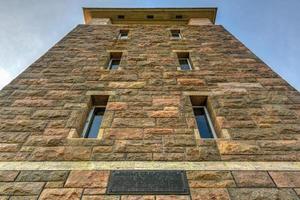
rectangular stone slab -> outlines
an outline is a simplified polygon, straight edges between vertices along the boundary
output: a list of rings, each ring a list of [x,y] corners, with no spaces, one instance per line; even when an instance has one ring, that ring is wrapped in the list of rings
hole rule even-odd
[[[189,189],[185,171],[166,171],[168,170],[163,171],[151,170],[146,171],[144,170],[120,170],[116,171],[112,171],[110,175],[109,181],[108,183],[107,194],[169,194],[167,195],[176,194],[189,194]]]

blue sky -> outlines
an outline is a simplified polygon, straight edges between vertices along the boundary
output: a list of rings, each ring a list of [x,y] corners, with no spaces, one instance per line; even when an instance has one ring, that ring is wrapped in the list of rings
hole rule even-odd
[[[83,23],[82,7],[210,7],[218,7],[217,24],[221,24],[241,41],[276,72],[280,75],[299,91],[300,87],[300,3],[299,0],[0,0],[0,89],[7,84],[27,67],[36,60],[78,24]]]

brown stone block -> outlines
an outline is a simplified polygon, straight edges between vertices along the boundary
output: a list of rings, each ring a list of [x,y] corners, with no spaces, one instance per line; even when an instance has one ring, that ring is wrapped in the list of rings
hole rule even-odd
[[[70,112],[69,111],[59,110],[37,110],[37,111],[33,113],[32,118],[35,119],[55,119],[64,118],[70,115]]]
[[[39,199],[44,200],[58,200],[56,199],[65,200],[77,200],[81,199],[81,197],[82,189],[76,188],[62,188],[56,189],[52,188],[50,189],[44,189],[41,194]]]
[[[78,100],[80,96],[81,94],[82,96],[82,92],[80,91],[72,91],[56,90],[50,90],[50,92],[49,90],[45,96],[46,99],[50,100],[54,99],[52,100],[69,100],[76,99]]]
[[[278,188],[279,187],[300,187],[300,172],[269,172],[274,181]]]
[[[0,182],[14,181],[17,176],[19,173],[19,171],[8,171],[4,170],[3,172],[1,169],[0,174]]]
[[[65,181],[50,181],[52,182],[47,182],[45,186],[45,188],[63,188]]]
[[[153,160],[162,161],[183,161],[185,157],[184,153],[153,153]]]
[[[54,136],[67,136],[69,134],[70,130],[69,128],[46,128],[44,131],[43,135]]]
[[[233,171],[232,173],[234,177],[238,187],[275,187],[275,185],[270,177],[267,172],[259,171]]]
[[[194,136],[186,135],[165,135],[164,137],[163,135],[164,146],[168,147],[181,146],[194,146],[196,145]]]
[[[82,198],[82,200],[120,200],[120,196],[112,195],[84,195]]]
[[[51,107],[55,106],[56,102],[52,100],[36,99],[18,99],[20,100],[15,100],[15,101],[12,106],[21,107]]]
[[[106,109],[109,110],[115,111],[116,110],[126,110],[128,108],[128,104],[123,102],[109,102],[107,105]]]
[[[157,127],[171,128],[175,129],[173,128],[187,128],[187,125],[184,118],[157,118]]]
[[[186,195],[187,196],[179,195],[157,195],[156,198],[156,200],[190,200],[190,197]]]
[[[179,84],[179,85],[190,86],[201,86],[205,85],[205,80],[190,78],[178,78],[177,81]]]
[[[34,150],[34,151],[31,156],[30,160],[40,160],[38,161],[47,160],[89,160],[91,152],[91,147],[39,147]]]
[[[155,119],[151,118],[114,118],[113,120],[112,127],[129,127],[127,128],[134,127],[138,127],[136,128],[142,127],[140,128],[147,127],[151,127],[155,126]]]
[[[142,88],[146,85],[145,82],[110,82],[108,86],[108,87],[113,88],[117,88],[132,89],[138,89]]]
[[[277,199],[280,200],[298,200],[298,198],[295,192],[291,189],[285,189],[265,188],[228,188],[231,198],[231,200],[245,200],[254,199],[273,200]]]
[[[193,189],[195,188],[191,189],[191,194],[192,200],[231,200],[228,193],[226,189],[220,188],[201,188]]]
[[[125,196],[121,196],[121,200],[155,200],[155,197],[156,196],[146,195],[123,195]],[[157,200],[157,197],[156,199]]]
[[[179,115],[178,111],[167,111],[163,110],[165,111],[151,111],[149,115],[150,117],[157,118],[171,118],[175,117],[175,118],[179,116]]]
[[[44,185],[44,183],[40,182],[0,182],[0,195],[38,195],[42,189],[42,188]]]
[[[105,188],[107,185],[107,183],[109,175],[109,171],[71,171],[71,172],[65,184],[65,187],[71,187],[82,188],[80,187],[89,188]]]
[[[98,153],[109,153],[113,151],[113,147],[111,146],[95,146],[93,149],[93,154]]]
[[[276,151],[300,151],[300,141],[298,140],[282,140],[268,141],[262,140],[264,141],[258,141],[259,146],[265,150]]]
[[[220,153],[221,154],[255,154],[259,153],[260,150],[259,146],[251,141],[229,141],[225,140],[223,141],[221,140],[217,141],[217,142]]]
[[[109,129],[105,129],[104,136],[105,139],[126,139],[142,139],[143,137],[143,129],[139,128],[111,128]]]
[[[84,190],[84,195],[92,195],[105,194],[106,190],[106,188],[87,188],[85,189]]]
[[[22,132],[0,132],[0,141],[4,143],[6,142],[9,143],[21,143],[25,142],[26,138],[28,137],[30,133]]]
[[[235,183],[230,173],[231,172],[213,171],[188,171],[187,173],[187,177],[189,181],[189,186],[192,188],[218,188],[235,187]]]
[[[133,161],[148,161],[152,160],[152,153],[127,153],[126,158],[126,160]]]
[[[58,181],[63,181],[67,178],[68,172],[69,171],[60,171],[42,170],[32,171],[28,170],[30,171],[21,171],[16,181],[21,182],[39,182]]]
[[[153,106],[176,106],[180,105],[180,99],[178,98],[154,98],[153,101]]]
[[[45,128],[46,124],[46,121],[42,120],[1,120],[0,127],[0,131],[25,131],[23,132],[30,131],[41,131]]]
[[[29,146],[59,146],[63,145],[65,141],[65,137],[63,136],[29,136],[27,140],[24,145]]]
[[[0,143],[0,152],[15,152],[19,150],[20,145],[18,144],[10,144]]]
[[[116,161],[125,160],[125,158],[126,154],[124,153],[93,153],[91,160],[108,161]]]
[[[146,128],[145,130],[144,128],[144,133],[147,134],[162,135],[168,135],[173,133],[174,131],[173,129],[167,128]]]

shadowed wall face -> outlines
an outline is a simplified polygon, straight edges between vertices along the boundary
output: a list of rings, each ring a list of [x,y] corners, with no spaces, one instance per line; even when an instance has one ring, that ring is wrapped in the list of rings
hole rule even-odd
[[[0,161],[237,161],[300,161],[299,143],[300,119],[300,95],[221,26],[211,25],[192,26],[188,25],[142,25],[130,24],[122,25],[109,24],[105,25],[79,25],[10,84],[0,91],[0,136],[1,140]],[[196,199],[209,194],[224,199],[239,199],[239,194],[250,197],[257,191],[265,197],[270,195],[297,199],[296,192],[292,188],[300,187],[299,179],[292,178],[300,172],[265,172],[211,171],[189,171],[188,176],[192,196],[167,197],[171,199]],[[23,171],[19,174],[13,170],[4,175],[10,183],[0,185],[0,194],[8,196],[18,196],[17,188],[25,187],[23,180],[28,182],[29,191],[21,194],[45,197],[53,195],[74,197],[104,195],[109,171],[75,171],[53,172],[53,176],[47,176],[48,171],[35,171],[37,179]],[[215,139],[203,139],[199,133],[192,106],[198,97],[206,97],[205,104],[217,136]],[[108,97],[97,138],[80,138],[89,113],[99,99]],[[181,71],[177,53],[188,52],[192,70]],[[117,69],[107,70],[110,55],[122,52],[121,60]],[[128,39],[118,40],[119,30],[129,30]],[[180,40],[171,38],[172,29],[179,30],[182,36]],[[262,173],[258,180],[260,189],[254,189],[257,178],[256,173]],[[284,184],[286,189],[278,190]],[[120,195],[111,198],[119,199]],[[8,191],[7,186],[14,189]],[[167,199],[159,196],[155,198]]]

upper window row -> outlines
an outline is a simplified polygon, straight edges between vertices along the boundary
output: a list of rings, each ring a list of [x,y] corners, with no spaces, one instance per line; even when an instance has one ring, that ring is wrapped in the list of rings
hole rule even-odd
[[[173,39],[182,39],[182,37],[181,33],[179,29],[175,29],[177,30],[170,30],[170,34]],[[128,39],[129,30],[120,30],[118,35],[118,39],[123,40]]]
[[[189,52],[178,52],[177,54],[179,66],[180,66],[180,70],[184,70],[184,71],[188,70],[192,70],[193,69],[192,66],[189,54]],[[108,64],[107,69],[112,70],[118,69],[121,62],[122,52],[114,52],[110,54],[110,56]]]

